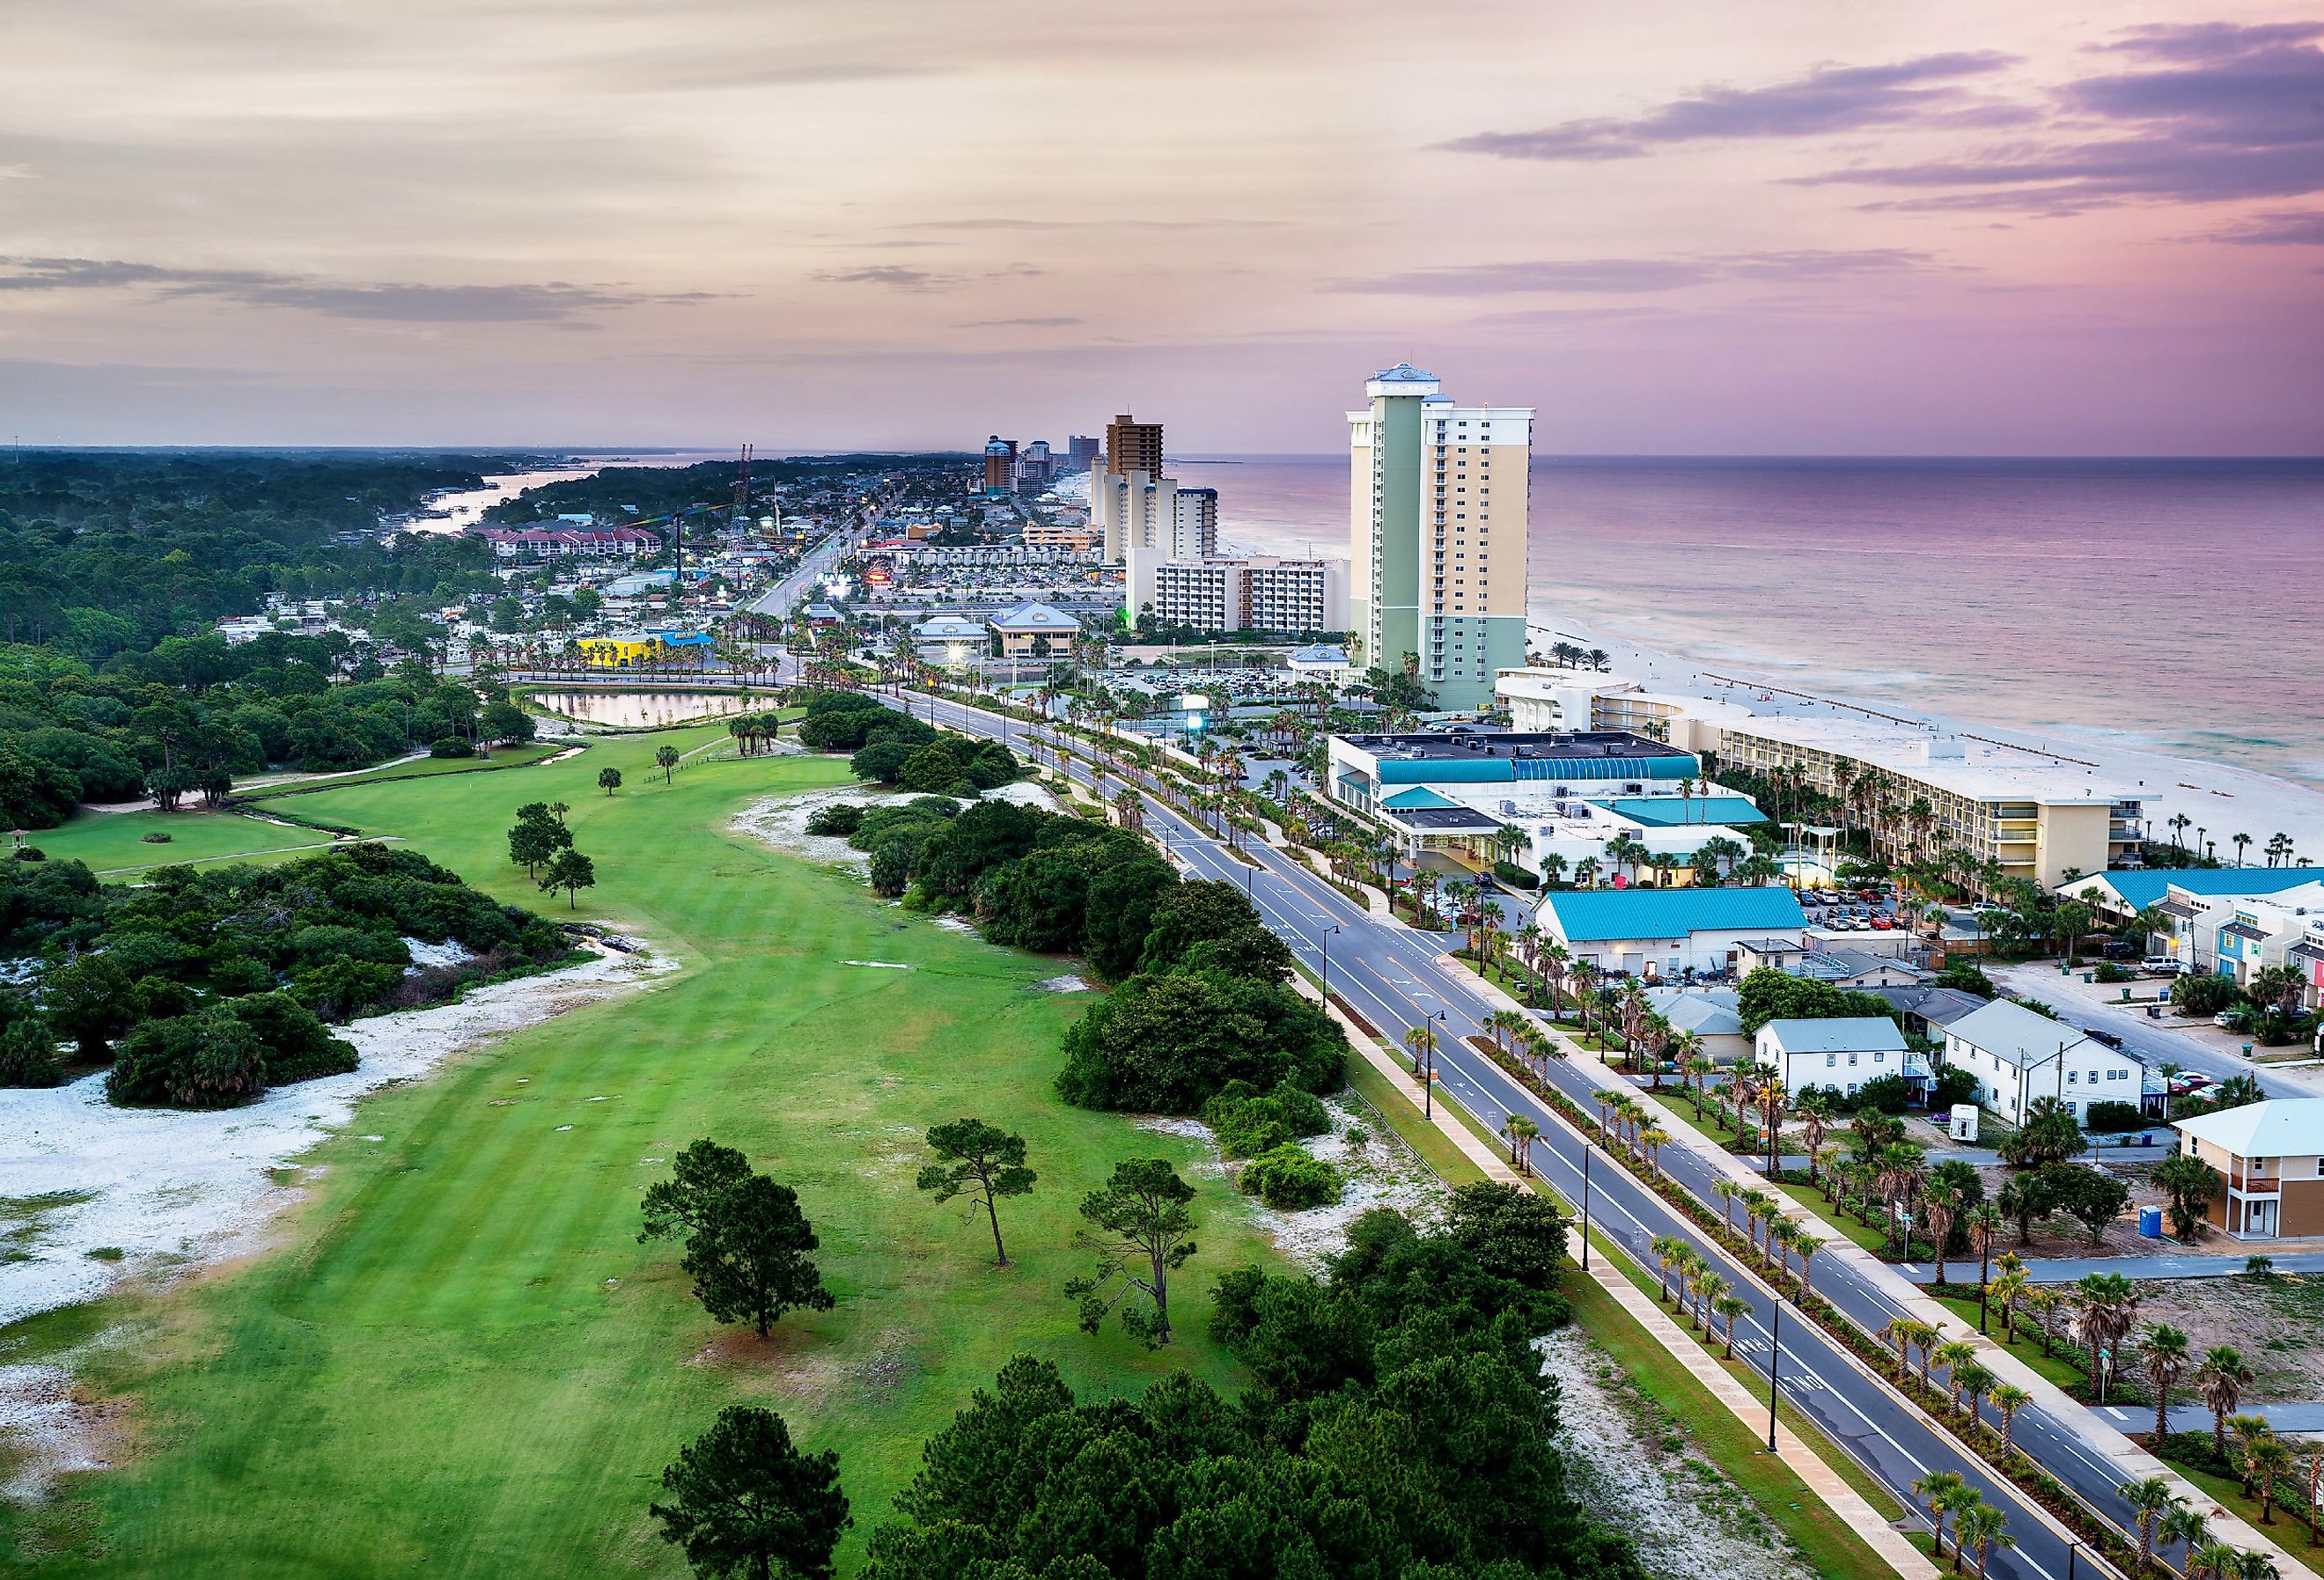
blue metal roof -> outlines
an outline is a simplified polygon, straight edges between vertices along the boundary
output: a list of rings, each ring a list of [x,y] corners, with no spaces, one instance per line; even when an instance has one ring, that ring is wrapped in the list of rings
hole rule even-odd
[[[1400,810],[1425,808],[1450,808],[1460,804],[1425,786],[1417,786],[1391,795],[1381,803],[1385,808]]]
[[[2129,869],[2090,874],[2058,887],[2077,894],[2082,886],[2096,883],[2113,890],[2133,911],[2162,901],[2168,887],[2174,885],[2192,893],[2208,896],[2271,893],[2324,879],[2324,870],[2314,868],[2241,868]]]
[[[1645,757],[1590,757],[1514,758],[1504,756],[1409,760],[1384,757],[1379,760],[1379,776],[1382,782],[1495,782],[1538,781],[1577,785],[1611,781],[1674,781],[1700,776],[1699,760],[1688,753]]]
[[[1677,827],[1688,824],[1738,827],[1768,820],[1748,799],[1740,796],[1697,796],[1691,798],[1669,797],[1615,799],[1609,802],[1609,808],[1617,814],[1653,827]]]
[[[1777,931],[1805,927],[1805,918],[1795,896],[1787,887],[1726,889],[1638,889],[1553,892],[1545,899],[1543,910],[1553,915],[1554,929],[1570,944],[1637,938],[1673,938],[1698,930]]]

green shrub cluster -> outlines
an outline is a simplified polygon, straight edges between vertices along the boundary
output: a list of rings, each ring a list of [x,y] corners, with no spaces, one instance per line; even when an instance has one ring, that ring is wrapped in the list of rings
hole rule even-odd
[[[1231,1081],[1201,1107],[1201,1117],[1217,1138],[1223,1154],[1230,1159],[1251,1158],[1282,1144],[1329,1132],[1333,1126],[1330,1113],[1315,1095],[1296,1086],[1282,1084],[1263,1094],[1243,1080]]]
[[[32,995],[0,999],[0,1076],[24,1085],[51,1080],[56,1042],[72,1039],[84,1064],[118,1059],[107,1087],[117,1102],[208,1104],[244,1100],[265,1086],[354,1068],[352,1048],[325,1032],[322,1021],[446,999],[467,981],[566,956],[570,947],[560,930],[529,911],[497,903],[416,852],[366,843],[275,866],[161,867],[141,887],[101,887],[79,862],[12,868],[0,877],[0,952],[35,957]],[[459,945],[473,959],[464,966],[412,973],[408,938]]]
[[[1319,1159],[1294,1142],[1284,1142],[1251,1159],[1241,1169],[1237,1183],[1242,1193],[1259,1197],[1268,1206],[1283,1211],[1305,1210],[1337,1203],[1344,1188],[1342,1175],[1333,1164]]]
[[[1291,1580],[1631,1580],[1643,1575],[1628,1542],[1593,1522],[1572,1494],[1555,1438],[1557,1388],[1528,1345],[1568,1316],[1555,1284],[1565,1225],[1547,1202],[1490,1185],[1458,1192],[1447,1227],[1425,1233],[1392,1212],[1368,1213],[1323,1280],[1240,1269],[1221,1280],[1214,1301],[1215,1332],[1252,1369],[1257,1385],[1235,1401],[1184,1372],[1155,1383],[1140,1400],[1077,1400],[1051,1363],[1020,1356],[925,1447],[920,1470],[870,1543],[863,1580],[995,1580],[1014,1575],[1117,1580],[1268,1575]]]

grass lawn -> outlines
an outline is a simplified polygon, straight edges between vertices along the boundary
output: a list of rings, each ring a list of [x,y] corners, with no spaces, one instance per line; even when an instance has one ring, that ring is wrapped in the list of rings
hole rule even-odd
[[[2053,1341],[2050,1355],[2043,1354],[2041,1339],[2021,1307],[2015,1343],[2005,1343],[2004,1323],[1997,1307],[1987,1307],[1987,1336],[1996,1346],[2006,1349],[2049,1381],[2080,1396],[2088,1385],[2085,1371],[2067,1358],[2077,1352],[2072,1340],[2062,1337]],[[2135,1390],[2119,1386],[2127,1380],[2117,1372],[2109,1390],[2110,1402],[2133,1409],[2150,1408],[2140,1403]],[[1978,1301],[1939,1296],[1939,1302],[1974,1328],[1978,1321]],[[1976,1261],[1969,1261],[1967,1283],[1975,1283]]]
[[[1087,1000],[1037,989],[1058,962],[992,947],[877,901],[855,882],[776,855],[725,826],[754,797],[844,781],[839,762],[785,757],[702,762],[665,786],[650,758],[667,735],[600,743],[581,759],[531,771],[355,785],[306,799],[315,816],[395,835],[509,901],[543,902],[506,859],[503,833],[521,800],[560,799],[601,877],[582,911],[645,935],[685,964],[664,987],[568,1014],[364,1104],[358,1129],[318,1149],[325,1172],[271,1254],[152,1307],[129,1301],[0,1329],[0,1354],[18,1362],[57,1354],[109,1318],[128,1335],[85,1363],[88,1381],[129,1400],[131,1440],[115,1470],[82,1478],[12,1533],[51,1548],[43,1565],[0,1522],[0,1566],[90,1576],[682,1575],[686,1566],[646,1515],[661,1466],[726,1403],[756,1400],[781,1410],[807,1447],[837,1449],[858,1525],[843,1549],[844,1572],[917,1464],[921,1442],[1018,1350],[1055,1358],[1078,1387],[1129,1391],[1178,1368],[1233,1387],[1238,1369],[1206,1336],[1206,1291],[1220,1271],[1270,1254],[1219,1177],[1196,1171],[1201,1250],[1173,1289],[1179,1343],[1152,1355],[1115,1330],[1082,1335],[1059,1287],[1085,1265],[1070,1243],[1079,1197],[1128,1156],[1199,1161],[1194,1145],[1065,1106],[1049,1093],[1060,1034]],[[740,1147],[803,1197],[836,1309],[788,1317],[767,1344],[711,1323],[689,1295],[672,1244],[637,1244],[637,1198],[681,1146],[704,1134]],[[1040,1187],[1003,1208],[1016,1267],[994,1270],[982,1228],[916,1192],[919,1131],[971,1113],[1025,1133]],[[613,799],[594,787],[607,764],[628,780]]]
[[[28,834],[28,840],[53,860],[79,860],[100,874],[119,874],[163,865],[234,856],[260,858],[296,847],[328,844],[328,835],[222,811],[187,810],[167,814],[154,811],[112,813],[82,812],[60,827]],[[145,844],[143,836],[154,832],[171,835],[169,843]]]
[[[2236,1479],[2220,1476],[2171,1460],[2171,1466],[2232,1512],[2268,1536],[2276,1545],[2310,1573],[2324,1574],[2324,1549],[2310,1545],[2303,1517],[2296,1520],[2278,1507],[2272,1523],[2261,1525],[2258,1498],[2245,1496]]]
[[[478,772],[530,765],[582,743],[569,739],[553,739],[498,749],[490,759],[425,759],[391,763],[318,781],[330,790],[374,782]],[[315,780],[296,778],[279,783],[262,782],[236,794],[247,801],[292,795],[321,794]]]

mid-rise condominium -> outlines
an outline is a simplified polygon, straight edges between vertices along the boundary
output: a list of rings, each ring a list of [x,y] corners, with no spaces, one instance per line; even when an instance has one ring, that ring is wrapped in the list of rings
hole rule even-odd
[[[1364,665],[1393,672],[1409,667],[1447,707],[1469,707],[1490,703],[1496,670],[1523,664],[1526,650],[1526,535],[1532,409],[1455,405],[1434,375],[1401,363],[1375,375],[1366,385],[1370,407],[1351,412],[1352,576],[1351,616]]]
[[[1150,477],[1160,477],[1164,467],[1163,425],[1158,423],[1139,423],[1130,413],[1123,413],[1114,418],[1107,426],[1105,446],[1105,470],[1118,476],[1141,471]]]

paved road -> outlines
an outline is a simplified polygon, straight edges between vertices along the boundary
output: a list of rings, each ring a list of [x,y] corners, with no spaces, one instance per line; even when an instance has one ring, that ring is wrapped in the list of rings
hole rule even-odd
[[[2028,1258],[2023,1263],[2034,1283],[2074,1282],[2088,1273],[2118,1273],[2134,1279],[2149,1280],[2227,1277],[2244,1273],[2244,1254],[2232,1252],[2220,1255],[2183,1253],[2088,1258]],[[2324,1273],[2324,1252],[2270,1253],[2276,1272]],[[1926,1283],[1935,1276],[1932,1264],[1903,1264],[1897,1270],[1917,1283]],[[1948,1271],[1958,1276],[1959,1261],[1950,1261]],[[1973,1275],[1975,1258],[1969,1258]]]
[[[807,554],[794,570],[745,606],[750,612],[779,617],[788,615],[816,582],[835,567],[868,529],[860,525],[839,527]]]
[[[1440,1090],[1493,1131],[1518,1113],[1542,1126],[1535,1154],[1545,1181],[1572,1203],[1590,1199],[1591,1222],[1647,1263],[1650,1240],[1669,1234],[1689,1243],[1728,1278],[1752,1309],[1738,1327],[1738,1351],[1762,1373],[1769,1368],[1779,1302],[1757,1275],[1612,1160],[1584,1161],[1598,1155],[1507,1073],[1467,1044],[1489,1008],[1480,993],[1437,960],[1441,943],[1424,934],[1380,924],[1283,853],[1260,845],[1256,870],[1229,855],[1217,840],[1157,802],[1149,802],[1148,822],[1187,874],[1242,886],[1272,929],[1392,1046],[1407,1029],[1428,1022],[1438,1030]],[[1779,1386],[1786,1398],[1916,1514],[1910,1483],[1933,1468],[1954,1470],[2005,1512],[2019,1547],[1994,1557],[1991,1573],[2010,1579],[2065,1580],[2069,1545],[2015,1488],[1913,1411],[1891,1389],[1795,1312],[1780,1323]],[[2124,1476],[2080,1431],[2098,1425],[2077,1408],[2073,1423],[2029,1408],[2017,1418],[2015,1443],[2127,1531],[2132,1519],[2115,1491]],[[1818,1290],[1875,1332],[1903,1309],[1844,1264],[1819,1269]],[[1025,725],[914,694],[911,711],[973,735],[1024,741]],[[1711,1163],[1682,1146],[1663,1152],[1670,1174],[1708,1203],[1714,1177]],[[1585,1112],[1592,1107],[1587,1076],[1554,1063],[1553,1078]],[[2107,1572],[2084,1553],[2079,1574]]]
[[[2313,1096],[2324,1090],[2310,1074],[2269,1071],[2207,1039],[2175,1030],[2172,1019],[2149,1021],[2143,1007],[2096,1003],[2077,995],[2081,984],[2077,981],[2070,988],[2054,966],[2037,963],[2017,966],[1987,966],[1987,975],[2006,991],[2048,1003],[2076,1028],[2093,1027],[2123,1036],[2126,1051],[2141,1059],[2150,1069],[2165,1061],[2221,1079],[2238,1075],[2255,1076],[2268,1096]]]
[[[2236,1414],[2257,1414],[2280,1431],[2289,1433],[2324,1433],[2324,1402],[2290,1402],[2272,1404],[2240,1404]],[[2209,1409],[2200,1405],[2172,1407],[2166,1417],[2172,1431],[2211,1431],[2216,1422]],[[2098,1412],[2107,1418],[2126,1418],[2117,1422],[2126,1430],[2150,1430],[2153,1423],[2152,1409],[2104,1408]]]

